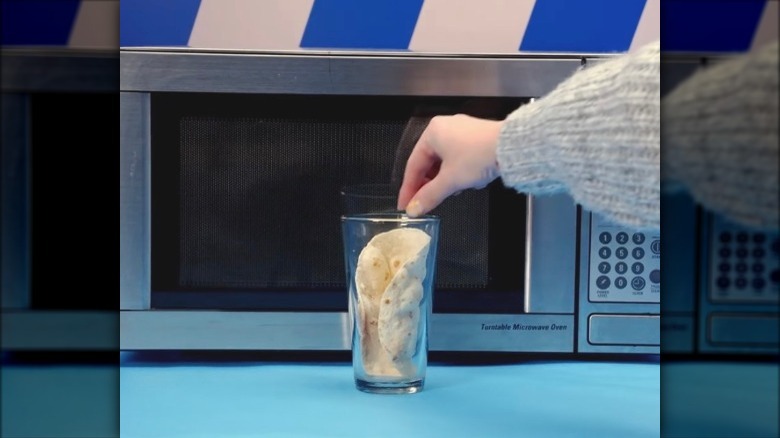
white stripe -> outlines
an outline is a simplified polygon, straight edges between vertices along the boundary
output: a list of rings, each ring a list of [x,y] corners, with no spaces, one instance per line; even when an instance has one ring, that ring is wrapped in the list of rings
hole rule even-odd
[[[536,0],[425,0],[414,31],[409,47],[411,51],[426,52],[471,53],[517,53]]]
[[[119,0],[82,0],[79,7],[68,42],[68,46],[74,48],[107,49],[119,49]]]
[[[202,0],[189,40],[189,46],[196,48],[221,49],[277,50],[298,49],[313,5],[314,0]]]
[[[778,29],[778,21],[780,9],[780,0],[768,0],[762,16],[758,24],[751,46],[751,50],[757,49],[770,42],[777,41],[779,32]]]
[[[649,43],[656,41],[660,39],[660,0],[646,0],[646,2],[635,32],[629,51],[632,52]]]

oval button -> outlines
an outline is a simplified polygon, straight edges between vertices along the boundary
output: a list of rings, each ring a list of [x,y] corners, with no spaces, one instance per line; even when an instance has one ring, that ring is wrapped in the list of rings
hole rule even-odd
[[[660,282],[660,271],[661,270],[657,269],[650,272],[649,277],[650,281],[654,284],[659,284]]]

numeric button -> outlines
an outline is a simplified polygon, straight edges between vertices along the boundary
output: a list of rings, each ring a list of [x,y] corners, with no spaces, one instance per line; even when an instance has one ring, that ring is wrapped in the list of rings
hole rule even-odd
[[[615,287],[619,289],[623,289],[626,287],[627,283],[627,282],[626,278],[621,276],[622,277],[617,277],[615,280]]]
[[[618,247],[615,252],[616,257],[621,260],[626,258],[628,254],[628,250],[624,247]]]
[[[627,233],[625,232],[619,232],[616,236],[616,241],[617,243],[622,245],[627,243],[629,238]]]
[[[611,249],[608,247],[601,247],[598,252],[600,257],[603,259],[606,259],[610,257],[611,255]]]
[[[632,250],[632,255],[634,259],[638,260],[643,258],[645,253],[644,250],[644,249],[637,247]]]
[[[623,262],[620,262],[615,265],[615,272],[621,275],[626,273],[628,269],[628,268],[627,264]]]
[[[644,266],[641,262],[637,262],[633,264],[632,263],[631,271],[636,275],[640,275],[644,270]]]
[[[611,265],[607,262],[600,262],[598,266],[598,271],[603,274],[605,274],[609,273],[611,269]]]
[[[602,244],[606,244],[605,245],[610,243],[612,238],[611,234],[608,232],[601,232],[599,236],[599,240]]]
[[[640,245],[645,242],[645,238],[644,234],[640,233],[636,233],[632,235],[632,240],[636,245]]]

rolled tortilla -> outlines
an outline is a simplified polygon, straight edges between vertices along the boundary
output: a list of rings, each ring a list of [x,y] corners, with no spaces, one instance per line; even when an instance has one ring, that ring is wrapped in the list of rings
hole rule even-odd
[[[399,376],[410,375],[416,372],[412,360],[417,348],[417,336],[420,317],[420,303],[423,297],[423,287],[422,282],[425,277],[427,254],[431,237],[421,230],[409,228],[400,228],[375,235],[360,254],[356,271],[356,285],[358,292],[358,323],[361,336],[361,346],[364,368],[368,374],[380,376]]]
[[[412,359],[417,350],[418,333],[420,318],[420,304],[423,298],[424,291],[422,282],[425,276],[425,263],[427,251],[427,245],[424,251],[405,263],[392,279],[381,298],[379,310],[379,337],[381,345],[389,355],[392,362],[402,375],[414,374],[416,370]]]
[[[400,375],[392,364],[389,356],[382,347],[379,340],[378,329],[379,301],[384,290],[391,280],[391,276],[387,261],[381,251],[376,247],[369,244],[363,249],[359,255],[355,277],[356,286],[358,293],[358,316],[357,327],[360,332],[361,354],[365,371],[370,375],[387,376]]]

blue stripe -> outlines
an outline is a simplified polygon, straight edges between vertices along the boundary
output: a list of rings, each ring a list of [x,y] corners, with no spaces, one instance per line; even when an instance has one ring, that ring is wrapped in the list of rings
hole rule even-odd
[[[704,52],[736,52],[749,50],[759,21],[766,4],[765,0],[722,0],[696,1],[668,0],[661,3],[661,20],[662,24],[661,47],[663,51]]]
[[[408,49],[409,44],[424,0],[376,0],[372,1],[356,0],[315,0],[301,43],[301,47],[310,48],[355,49]]]
[[[80,0],[2,0],[0,4],[0,12],[2,16],[2,25],[0,29],[0,42],[3,46],[28,45],[66,46],[74,23]]]
[[[200,0],[120,0],[120,46],[186,46],[188,42],[200,4]]]
[[[528,23],[520,48],[523,51],[547,51],[558,52],[562,51],[583,52],[622,52],[629,49],[645,4],[645,0],[576,0],[537,0]]]

